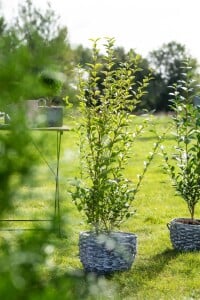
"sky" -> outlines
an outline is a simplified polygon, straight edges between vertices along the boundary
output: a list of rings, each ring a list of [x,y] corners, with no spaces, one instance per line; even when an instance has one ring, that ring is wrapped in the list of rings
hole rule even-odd
[[[91,38],[96,38],[111,37],[115,38],[115,45],[124,47],[127,52],[131,48],[144,57],[147,57],[148,53],[159,48],[164,44],[173,41],[183,44],[191,55],[200,61],[200,0],[48,0],[31,0],[36,7],[43,9],[47,6],[47,1],[60,17],[60,24],[67,26],[69,35],[68,36],[70,44],[74,46],[81,44],[85,47],[91,47]],[[18,3],[22,3],[23,0],[0,0],[1,6],[5,15],[8,20],[12,20],[13,16],[17,16],[17,11]]]

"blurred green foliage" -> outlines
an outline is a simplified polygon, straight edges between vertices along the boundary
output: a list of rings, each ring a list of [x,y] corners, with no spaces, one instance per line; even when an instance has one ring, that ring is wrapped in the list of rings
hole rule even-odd
[[[61,54],[66,55],[65,51],[70,49],[65,42],[66,34],[65,29],[56,29],[56,31],[48,32],[55,29],[52,24],[54,14],[49,10],[46,15],[42,15],[39,11],[34,9],[30,0],[21,6],[21,14],[13,27],[8,28],[2,16],[0,22],[0,113],[10,107],[14,113],[8,129],[0,131],[0,220],[4,217],[5,211],[8,216],[12,214],[14,197],[22,184],[33,181],[33,167],[37,162],[38,158],[31,147],[32,132],[28,129],[26,119],[24,101],[45,94],[44,88],[37,78],[40,71],[46,68],[56,69]],[[57,266],[49,264],[55,248],[54,242],[56,235],[53,224],[46,231],[20,231],[7,235],[4,231],[3,222],[0,222],[0,299],[10,300],[21,299],[84,299],[88,294],[87,278],[82,274],[72,274],[67,271],[61,275]],[[37,142],[40,146],[41,141],[39,137]]]

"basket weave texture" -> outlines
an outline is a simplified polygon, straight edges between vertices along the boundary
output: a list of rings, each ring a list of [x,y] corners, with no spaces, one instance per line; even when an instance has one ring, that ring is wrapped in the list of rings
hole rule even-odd
[[[186,224],[189,219],[185,218],[176,218],[171,221],[168,225],[169,231],[170,229],[170,239],[174,248],[174,249],[182,251],[195,251],[200,250],[200,225]],[[200,219],[196,221],[200,222]]]
[[[135,258],[137,250],[137,237],[135,234],[122,232],[100,233],[102,234],[97,235],[93,232],[81,232],[79,238],[79,249],[80,259],[86,272],[91,272],[102,275],[109,274],[116,271],[124,271],[130,269]]]

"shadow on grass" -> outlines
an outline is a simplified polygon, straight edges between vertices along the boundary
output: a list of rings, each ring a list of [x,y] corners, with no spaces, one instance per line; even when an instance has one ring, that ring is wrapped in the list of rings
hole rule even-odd
[[[146,278],[148,280],[158,276],[162,271],[167,264],[171,261],[179,256],[182,252],[174,250],[175,249],[167,249],[163,251],[163,252],[150,257],[149,258],[148,260],[141,260],[141,262],[137,263],[133,262],[133,264],[132,268],[127,274],[133,273],[133,275],[135,274],[136,276],[141,275],[145,282]],[[119,274],[124,274],[127,272],[122,272],[118,271],[120,272],[116,272],[109,274],[107,274],[103,276],[107,279],[112,279],[116,274],[121,275]],[[88,274],[92,274],[96,277],[102,277],[102,275],[96,275],[93,273],[88,273],[83,270],[80,269],[79,272],[83,272],[87,277]]]
[[[118,286],[118,290],[122,292],[125,287],[125,290],[130,290],[136,294],[141,290],[148,285],[148,283],[157,278],[163,272],[164,268],[174,260],[181,255],[181,252],[171,249],[165,249],[164,251],[155,255],[151,256],[147,259],[142,259],[139,261],[134,263],[131,270],[127,272],[121,273],[120,277],[116,276],[112,277],[107,277],[108,280],[114,279],[114,281]]]
[[[90,273],[84,273],[83,269],[78,272],[82,272],[83,277],[82,278],[82,283],[86,290],[87,289],[88,283],[88,278],[91,280],[93,277],[93,284],[95,281],[98,286],[98,279],[105,279],[110,289],[111,287],[116,288],[115,292],[117,296],[119,291],[119,298],[111,298],[114,299],[121,299],[120,295],[123,289],[134,291],[136,294],[147,285],[147,281],[148,282],[159,276],[162,272],[166,265],[167,265],[177,258],[182,253],[172,249],[166,249],[162,252],[152,256],[147,259],[142,259],[138,262],[134,262],[132,267],[130,271],[124,272],[115,272],[109,275],[100,276]]]
[[[135,269],[133,265],[133,270],[132,270],[134,273],[137,272],[141,273],[144,281],[147,279],[148,280],[150,280],[158,276],[163,270],[165,266],[169,264],[169,262],[170,262],[175,259],[182,253],[173,249],[165,249],[164,251],[153,256],[149,257],[150,258],[146,261],[142,260],[139,264],[135,265]]]

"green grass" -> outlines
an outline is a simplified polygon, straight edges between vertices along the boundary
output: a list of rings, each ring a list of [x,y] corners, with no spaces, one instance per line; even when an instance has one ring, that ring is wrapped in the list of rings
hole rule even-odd
[[[163,171],[162,166],[163,162],[159,150],[145,177],[140,190],[133,203],[133,207],[136,211],[135,216],[123,223],[121,230],[135,233],[138,237],[138,253],[130,271],[115,274],[101,282],[106,285],[106,299],[126,300],[137,299],[157,300],[182,299],[200,299],[200,253],[196,252],[190,253],[180,253],[173,250],[169,237],[169,231],[166,225],[171,219],[178,217],[189,216],[186,205],[180,197],[176,196],[169,177]],[[55,244],[55,250],[53,254],[53,260],[60,273],[70,270],[77,270],[82,269],[78,255],[78,240],[79,232],[85,230],[84,217],[79,214],[71,201],[68,191],[69,187],[69,179],[78,174],[79,155],[75,133],[72,131],[64,133],[62,143],[60,167],[60,197],[63,223],[62,230],[64,234],[62,238],[52,237],[51,243]],[[50,217],[54,210],[54,178],[42,159],[35,168],[32,181],[28,180],[20,190],[16,191],[13,216],[42,217]],[[126,174],[131,180],[135,180],[143,166],[143,162],[151,149],[155,140],[154,133],[145,133],[134,145],[132,155],[126,170]],[[50,133],[43,136],[43,150],[52,167],[55,167],[55,144],[54,133]],[[161,133],[168,126],[169,117],[156,117],[156,126]],[[173,146],[173,136],[168,134],[165,141],[165,147]],[[66,123],[74,127],[75,122],[66,115]],[[12,223],[12,227],[28,226],[32,225]],[[140,123],[142,117],[137,117],[132,126]],[[198,205],[196,215],[200,217],[200,209]],[[100,294],[96,299],[103,299]],[[12,233],[12,239],[16,236]],[[3,233],[8,235],[11,233]]]

